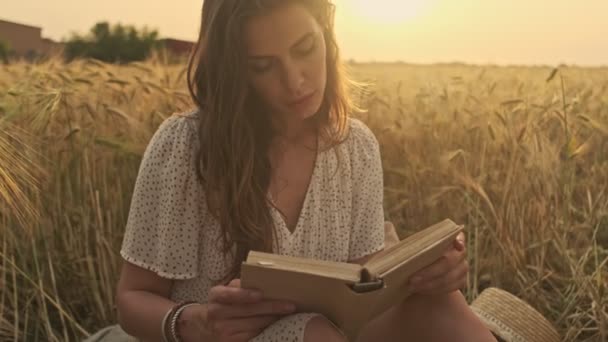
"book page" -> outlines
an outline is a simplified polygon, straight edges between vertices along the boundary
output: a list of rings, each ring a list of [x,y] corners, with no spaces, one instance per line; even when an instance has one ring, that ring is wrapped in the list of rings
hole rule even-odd
[[[251,251],[249,254],[245,264],[280,270],[290,271],[332,278],[339,279],[351,283],[355,283],[361,280],[361,272],[363,268],[362,265],[347,263],[312,259],[266,253],[261,252]]]
[[[388,272],[392,269],[404,263],[413,257],[420,254],[429,253],[431,249],[438,248],[446,240],[453,240],[463,228],[463,226],[457,225],[452,220],[446,219],[412,235],[378,255],[364,265],[365,269],[374,277],[378,277]]]

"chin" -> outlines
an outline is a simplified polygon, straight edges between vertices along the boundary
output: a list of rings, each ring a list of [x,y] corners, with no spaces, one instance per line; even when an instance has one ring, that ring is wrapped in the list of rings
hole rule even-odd
[[[298,112],[293,114],[295,115],[302,120],[305,120],[310,119],[316,115],[319,109],[319,107],[318,107],[315,109],[304,112]]]
[[[315,116],[320,109],[322,104],[322,96],[317,96],[311,103],[304,107],[298,108],[290,108],[291,115],[300,119],[303,120],[309,119]]]

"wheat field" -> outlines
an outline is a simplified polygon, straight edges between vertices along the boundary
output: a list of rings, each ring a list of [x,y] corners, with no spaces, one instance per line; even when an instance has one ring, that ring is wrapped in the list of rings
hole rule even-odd
[[[500,286],[530,303],[556,325],[565,341],[608,341],[608,69],[447,65],[422,66],[398,64],[348,64],[352,76],[368,85],[352,95],[367,112],[356,114],[373,130],[380,142],[385,172],[386,216],[397,225],[401,238],[446,217],[465,224],[471,270],[465,294],[470,302],[487,286]],[[172,113],[189,109],[191,103],[185,85],[185,64],[166,64],[159,56],[144,62],[115,67],[86,59],[66,65],[56,59],[38,64],[13,63],[0,68],[0,341],[76,341],[115,321],[113,298],[120,265],[119,250],[133,186],[142,154],[157,126]]]

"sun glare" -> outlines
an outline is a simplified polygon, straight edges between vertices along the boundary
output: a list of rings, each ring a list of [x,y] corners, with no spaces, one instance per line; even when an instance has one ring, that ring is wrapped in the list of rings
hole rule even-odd
[[[424,10],[428,8],[433,1],[429,0],[346,0],[348,1],[352,1],[353,8],[359,17],[365,18],[378,24],[397,24],[406,22],[422,14]]]

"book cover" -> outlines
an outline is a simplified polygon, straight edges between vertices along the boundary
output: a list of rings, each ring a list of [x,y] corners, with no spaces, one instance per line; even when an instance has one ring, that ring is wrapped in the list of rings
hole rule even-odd
[[[297,312],[317,312],[322,314],[342,329],[349,338],[354,339],[364,325],[410,295],[407,290],[407,284],[411,275],[440,258],[464,227],[446,219],[410,236],[380,253],[363,265],[340,262],[309,259],[251,251],[241,269],[241,286],[245,288],[255,288],[261,290],[267,299],[277,299],[290,301],[296,304]]]

